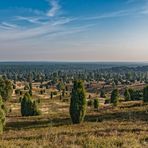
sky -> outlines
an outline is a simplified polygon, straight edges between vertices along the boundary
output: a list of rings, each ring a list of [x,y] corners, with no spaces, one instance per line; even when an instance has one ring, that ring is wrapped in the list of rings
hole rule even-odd
[[[139,62],[148,61],[148,0],[1,0],[0,3],[0,61],[96,61],[134,61]]]

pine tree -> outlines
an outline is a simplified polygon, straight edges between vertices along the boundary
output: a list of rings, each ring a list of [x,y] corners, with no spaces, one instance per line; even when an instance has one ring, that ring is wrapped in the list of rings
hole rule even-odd
[[[131,99],[130,93],[128,89],[126,87],[124,94],[125,101],[130,101]]]
[[[143,101],[146,103],[148,103],[148,86],[146,86],[143,91]]]
[[[38,107],[36,101],[33,101],[29,93],[26,93],[21,101],[21,112],[22,116],[35,116],[40,114],[40,110],[39,112]]]
[[[86,111],[86,105],[87,107],[85,92],[84,86],[82,81],[78,80],[75,80],[74,83],[72,91],[72,93],[70,105],[70,114],[73,124],[77,124],[81,123],[84,119]]]
[[[10,80],[6,79],[0,78],[0,94],[3,100],[6,101],[10,99],[11,99],[11,98],[13,91],[13,86]]]
[[[115,106],[117,106],[119,98],[119,93],[118,89],[114,89],[111,94],[111,103]]]
[[[97,98],[95,99],[94,100],[94,109],[98,110],[99,104],[99,99]]]
[[[5,112],[3,108],[3,103],[1,95],[0,98],[0,135],[3,131],[3,130],[5,123]]]
[[[106,96],[104,90],[101,90],[100,95],[101,98],[106,98]]]
[[[52,100],[53,98],[53,92],[51,92],[50,97]]]
[[[29,85],[29,93],[31,97],[32,95],[32,82],[30,82]]]

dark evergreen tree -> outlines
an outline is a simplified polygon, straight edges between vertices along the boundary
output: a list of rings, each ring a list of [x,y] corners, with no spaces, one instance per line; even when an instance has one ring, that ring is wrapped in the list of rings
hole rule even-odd
[[[29,93],[31,97],[32,95],[32,82],[29,82]]]
[[[52,100],[53,98],[53,92],[51,92],[50,97]]]
[[[29,93],[26,93],[21,101],[21,112],[22,116],[35,116],[40,114],[40,110],[39,112],[38,107],[36,101],[33,101]]]
[[[6,79],[4,79],[0,78],[0,94],[3,100],[6,101],[10,99],[11,99],[13,91],[13,86],[10,80]]]
[[[125,101],[130,101],[131,99],[130,93],[128,89],[126,87],[124,94]]]
[[[4,106],[3,103],[2,97],[0,95],[0,135],[3,131],[3,130],[5,123],[5,112],[3,106]]]
[[[143,91],[143,101],[146,103],[148,103],[148,86],[146,86]]]
[[[94,100],[94,109],[98,110],[99,104],[99,99],[97,98],[95,99]]]
[[[118,89],[114,89],[111,94],[111,103],[115,106],[117,106],[119,98],[119,93]]]
[[[93,102],[94,104],[93,100],[89,100],[87,103],[87,106],[91,107],[92,105],[93,107]]]
[[[86,111],[86,104],[87,106],[86,100],[85,91],[84,87],[83,82],[79,80],[75,80],[73,86],[71,97],[70,108],[70,114],[73,124],[77,124],[81,123],[84,119]]]
[[[106,96],[104,90],[101,90],[100,93],[100,97],[102,98],[106,98]]]
[[[65,89],[63,89],[62,92],[62,97],[65,97]]]

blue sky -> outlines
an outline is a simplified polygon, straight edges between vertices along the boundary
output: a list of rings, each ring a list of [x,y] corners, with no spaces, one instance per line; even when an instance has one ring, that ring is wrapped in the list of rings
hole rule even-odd
[[[148,10],[148,0],[4,0],[0,2],[0,61],[148,61]]]

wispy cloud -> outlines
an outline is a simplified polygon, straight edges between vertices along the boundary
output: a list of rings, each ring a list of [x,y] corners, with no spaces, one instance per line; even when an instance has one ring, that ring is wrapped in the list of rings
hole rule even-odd
[[[18,16],[16,16],[14,20],[19,21],[25,21],[32,24],[38,24],[43,25],[41,24],[46,24],[46,22],[42,21],[43,17],[44,16],[40,17],[32,17],[34,16],[30,17]]]
[[[0,30],[5,30],[18,29],[16,28],[20,27],[15,24],[8,23],[6,22],[2,22],[0,25]]]
[[[49,3],[51,8],[50,9],[47,13],[38,13],[38,16],[15,16],[12,24],[11,20],[7,22],[2,22],[0,25],[1,34],[0,35],[0,41],[16,40],[20,40],[27,39],[44,37],[61,35],[77,33],[86,30],[88,30],[88,28],[92,28],[88,25],[93,22],[93,20],[99,20],[103,19],[120,17],[132,15],[135,15],[136,13],[143,14],[141,13],[146,14],[148,13],[148,9],[143,9],[137,10],[137,8],[130,9],[124,10],[118,10],[113,12],[101,14],[97,16],[91,16],[80,18],[57,16],[57,14],[61,11],[61,7],[59,4],[58,0],[48,0]],[[79,26],[82,26],[78,28],[77,25],[72,25],[71,28],[68,24],[73,22],[79,24],[82,20],[83,22],[88,21],[87,24],[88,26],[84,25],[84,23]],[[25,21],[31,24],[27,27],[19,24],[22,24],[19,22],[24,21]],[[130,1],[132,2],[134,0],[130,0],[129,3]],[[66,25],[68,26],[66,29]],[[34,10],[29,10],[32,11]]]
[[[74,18],[59,18],[58,20],[50,21],[46,22],[46,23],[41,25],[41,23],[39,26],[35,27],[32,26],[31,28],[24,28],[16,27],[15,29],[15,26],[9,24],[1,25],[0,28],[1,32],[0,37],[0,41],[6,41],[21,40],[34,38],[46,37],[50,35],[51,36],[55,34],[65,34],[65,31],[68,29],[63,26],[63,25],[67,24],[75,20]],[[76,27],[75,28],[71,28],[71,33],[76,33],[78,29],[79,30],[81,29]],[[3,28],[6,27],[5,29]],[[8,28],[9,26],[9,30]]]
[[[101,14],[97,16],[91,16],[85,17],[81,20],[98,20],[110,18],[122,17],[127,16],[134,15],[138,13],[141,11],[137,12],[139,11],[136,9],[128,9],[126,10],[118,10],[113,12]]]
[[[57,0],[48,0],[49,2],[50,7],[51,5],[51,9],[47,12],[47,16],[52,17],[56,15],[60,8],[60,6]]]

